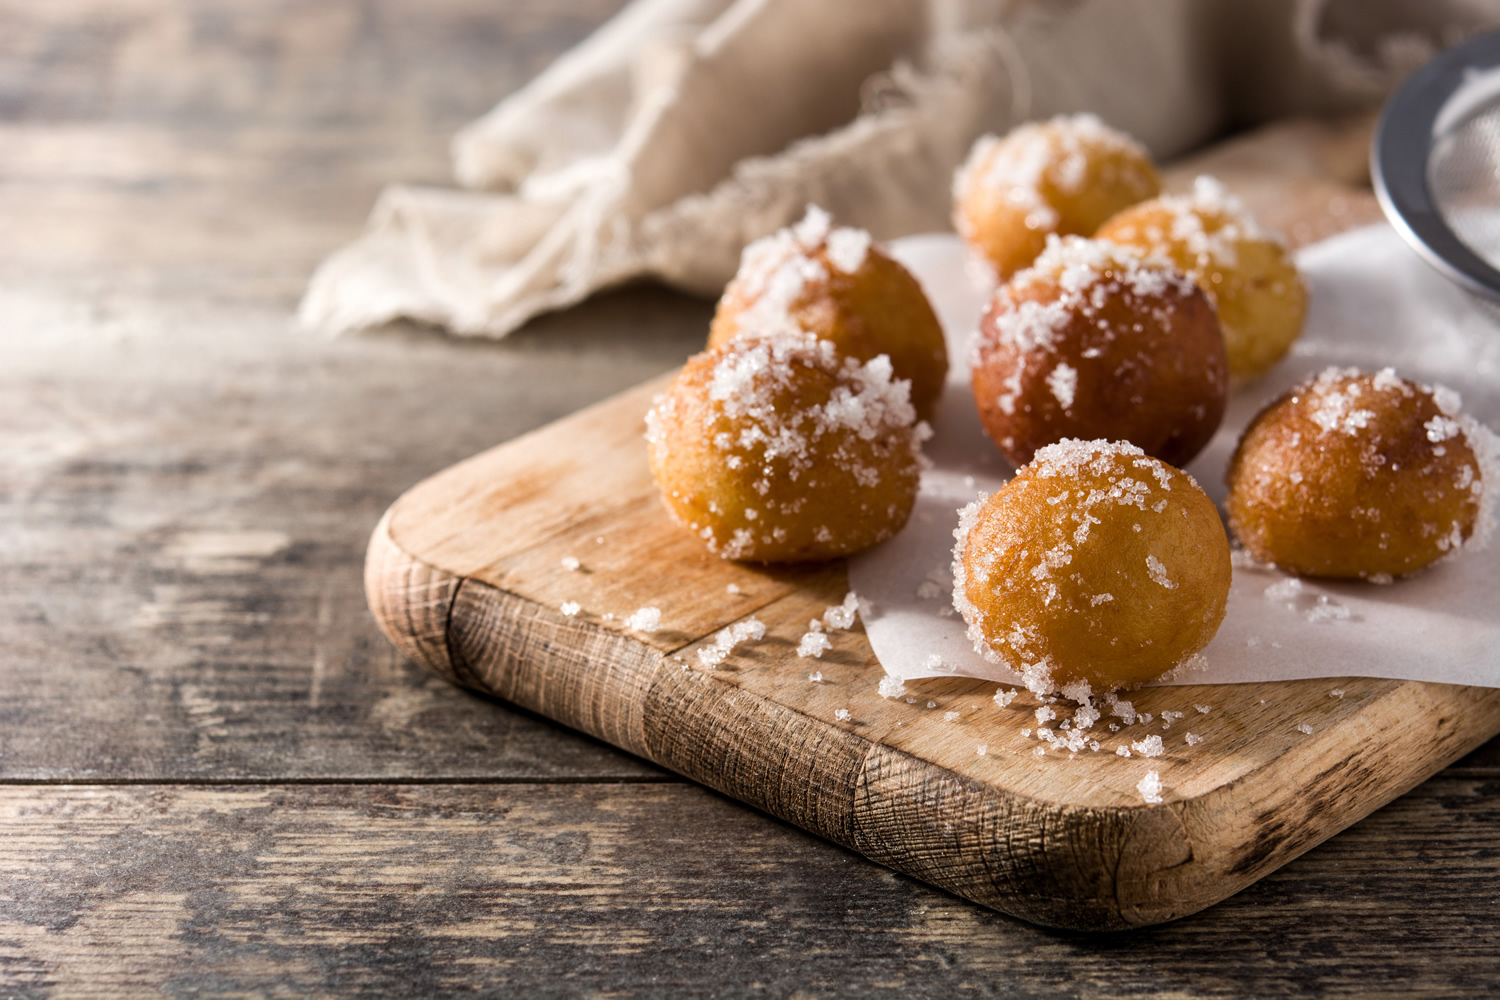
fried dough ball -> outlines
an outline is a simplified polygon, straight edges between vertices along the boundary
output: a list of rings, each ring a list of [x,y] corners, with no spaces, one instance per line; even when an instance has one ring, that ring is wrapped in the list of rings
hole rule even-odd
[[[931,431],[917,421],[906,381],[893,379],[889,360],[882,356],[866,362],[839,356],[833,344],[806,333],[782,331],[768,337],[741,337],[692,358],[646,415],[649,464],[671,514],[723,558],[768,563],[824,560],[861,551],[893,535],[908,519],[918,489],[921,440]]]
[[[1096,238],[1134,246],[1165,256],[1196,281],[1216,306],[1225,339],[1231,376],[1237,383],[1264,374],[1288,351],[1302,331],[1307,305],[1307,290],[1280,240],[1259,226],[1238,199],[1213,178],[1198,177],[1192,196],[1163,197],[1128,208],[1102,226]]]
[[[1147,152],[1130,137],[1103,124],[1095,115],[1081,114],[1021,125],[1000,139],[992,135],[980,138],[954,179],[954,226],[977,257],[1001,282],[1028,265],[1043,251],[1048,234],[1090,236],[1107,220],[1132,204],[1157,196],[1161,183]]]
[[[1234,534],[1254,557],[1296,574],[1313,577],[1373,579],[1381,583],[1422,568],[1466,545],[1482,544],[1490,531],[1492,478],[1497,452],[1495,435],[1459,411],[1459,395],[1442,387],[1433,389],[1401,378],[1389,367],[1374,375],[1334,366],[1301,383],[1260,412],[1243,434],[1227,472],[1229,521]]]
[[[863,230],[832,226],[828,213],[812,205],[801,223],[751,244],[744,252],[740,269],[723,294],[710,329],[708,348],[716,348],[747,329],[754,331],[789,317],[795,325],[832,342],[842,354],[865,362],[881,354],[889,356],[896,376],[911,383],[912,401],[921,417],[931,417],[949,366],[942,328],[920,284],[903,266],[872,245],[870,235]]]
[[[1183,466],[1210,440],[1222,418],[1227,401],[1228,377],[1223,340],[1212,308],[1198,286],[1165,261],[1114,244],[1074,237],[1053,238],[1035,264],[997,291],[975,337],[970,380],[984,429],[1016,466],[1026,464],[1038,448],[1066,437],[1126,439],[1170,464]]]
[[[1073,699],[1142,684],[1183,665],[1212,639],[1223,619],[1231,577],[1230,547],[1215,506],[1191,477],[1125,442],[1066,440],[1046,447],[1002,489],[962,510],[954,553],[955,601],[979,653],[1020,673],[1029,689],[1041,695],[1060,690]]]

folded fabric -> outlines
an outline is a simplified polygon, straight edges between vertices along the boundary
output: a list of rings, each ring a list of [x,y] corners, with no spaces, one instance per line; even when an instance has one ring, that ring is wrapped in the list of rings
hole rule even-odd
[[[1073,0],[637,0],[585,42],[457,136],[453,149],[460,190],[394,185],[383,192],[360,239],[331,256],[316,272],[300,308],[307,326],[340,332],[405,318],[442,325],[457,334],[502,337],[539,313],[575,303],[601,287],[642,276],[692,292],[716,295],[735,271],[743,245],[794,220],[812,202],[881,238],[948,228],[950,178],[976,138],[1026,119],[1088,109],[1140,139],[1157,157],[1170,157],[1251,116],[1342,110],[1369,103],[1440,46],[1500,18],[1500,0],[1444,0],[1418,5],[1386,0]]]

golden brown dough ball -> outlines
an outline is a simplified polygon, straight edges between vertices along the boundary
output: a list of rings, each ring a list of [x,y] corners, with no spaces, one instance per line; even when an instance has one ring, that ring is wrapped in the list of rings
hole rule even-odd
[[[1172,465],[1185,465],[1209,441],[1222,419],[1227,399],[1228,377],[1223,340],[1212,308],[1198,286],[1162,259],[1145,257],[1133,249],[1077,237],[1054,238],[1036,263],[997,291],[975,338],[970,379],[984,430],[1015,465],[1024,465],[1038,448],[1067,437],[1125,439]]]
[[[718,347],[746,329],[756,331],[789,317],[796,326],[833,343],[841,353],[865,362],[883,353],[890,357],[896,377],[911,382],[912,401],[921,417],[931,417],[949,368],[943,330],[921,286],[903,266],[872,245],[870,235],[863,230],[832,226],[828,213],[811,206],[801,223],[747,246],[740,269],[721,298],[711,327],[708,348]]]
[[[1058,689],[1081,701],[1077,683],[1084,680],[1093,694],[1146,683],[1185,663],[1214,637],[1224,615],[1231,576],[1230,547],[1214,504],[1188,475],[1126,443],[1069,440],[1045,447],[1004,488],[962,510],[954,553],[955,601],[978,652],[1021,673],[1028,687],[1041,695]]]
[[[831,342],[788,331],[765,337],[744,336],[692,358],[647,414],[648,461],[670,513],[723,558],[759,562],[802,562],[828,559],[861,551],[895,534],[908,518],[918,489],[921,440],[930,432],[917,422],[906,381],[893,379],[889,360],[882,357],[864,363],[840,356]]]
[[[1431,389],[1399,377],[1389,368],[1372,375],[1348,368],[1329,368],[1291,390],[1260,412],[1242,436],[1227,473],[1229,522],[1235,534],[1252,556],[1303,576],[1374,579],[1381,582],[1423,568],[1476,538],[1485,539],[1491,519],[1487,494],[1496,451],[1494,434],[1459,412],[1459,395],[1443,388]]]
[[[1166,256],[1200,285],[1216,306],[1225,339],[1231,376],[1237,381],[1253,378],[1269,370],[1290,348],[1303,329],[1308,293],[1281,241],[1258,225],[1241,203],[1212,178],[1199,177],[1191,196],[1164,197],[1128,208],[1102,226],[1096,237]]]
[[[1021,125],[1002,138],[987,136],[980,139],[954,178],[955,227],[974,253],[1002,281],[1030,264],[1043,251],[1048,234],[1091,236],[1107,220],[1129,206],[1160,193],[1160,181],[1147,152],[1130,137],[1103,124],[1096,116],[1083,114]]]

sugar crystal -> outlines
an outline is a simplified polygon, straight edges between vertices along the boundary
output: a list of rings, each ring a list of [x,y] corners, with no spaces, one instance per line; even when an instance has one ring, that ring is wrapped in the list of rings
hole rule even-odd
[[[824,652],[831,648],[831,643],[826,633],[809,631],[802,636],[797,649],[797,656],[802,657],[821,658]]]
[[[1161,793],[1163,789],[1158,772],[1149,770],[1136,787],[1144,800],[1148,804],[1159,804],[1164,801]]]
[[[626,628],[646,633],[656,632],[660,628],[661,620],[661,612],[659,608],[652,606],[647,606],[639,609],[624,620]]]
[[[853,625],[859,605],[859,600],[856,594],[851,591],[846,596],[841,605],[830,607],[826,609],[823,615],[823,620],[829,629],[848,629]]]
[[[572,572],[577,571],[581,565],[580,559],[570,555],[563,557],[560,561],[562,567],[567,571]]]
[[[561,613],[565,616],[572,617],[578,614],[581,609],[581,605],[575,601],[564,601],[560,607]]]
[[[1151,757],[1161,756],[1164,752],[1162,738],[1158,735],[1151,735],[1142,740],[1132,742],[1131,749],[1142,756]]]

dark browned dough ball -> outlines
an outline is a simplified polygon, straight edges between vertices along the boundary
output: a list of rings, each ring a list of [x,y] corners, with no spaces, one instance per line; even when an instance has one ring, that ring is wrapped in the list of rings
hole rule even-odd
[[[1039,448],[1064,438],[1128,440],[1171,465],[1184,466],[1208,443],[1223,418],[1228,393],[1228,367],[1223,338],[1213,308],[1194,282],[1161,258],[1148,257],[1131,248],[1075,237],[1055,238],[1035,264],[998,290],[979,328],[972,359],[972,387],[984,430],[1016,466],[1025,465]]]

